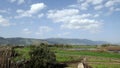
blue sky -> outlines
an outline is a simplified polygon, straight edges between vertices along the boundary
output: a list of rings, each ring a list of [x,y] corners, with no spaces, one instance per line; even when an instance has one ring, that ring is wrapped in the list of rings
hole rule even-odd
[[[114,43],[120,43],[120,19],[120,0],[1,0],[0,3],[0,36],[3,37],[15,37],[34,38],[39,38],[37,39],[46,38],[73,38],[84,39],[99,40],[106,41]]]

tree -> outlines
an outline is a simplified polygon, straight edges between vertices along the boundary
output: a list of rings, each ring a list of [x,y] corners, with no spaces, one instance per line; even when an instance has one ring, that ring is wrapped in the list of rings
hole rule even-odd
[[[30,58],[31,56],[30,61],[29,68],[52,68],[53,65],[51,64],[54,64],[56,62],[56,58],[54,53],[50,51],[50,49],[46,46],[48,45],[42,44],[39,45],[41,46],[37,46],[34,48],[33,49],[30,53]]]
[[[107,47],[112,45],[110,44],[105,44],[101,45],[103,47]]]

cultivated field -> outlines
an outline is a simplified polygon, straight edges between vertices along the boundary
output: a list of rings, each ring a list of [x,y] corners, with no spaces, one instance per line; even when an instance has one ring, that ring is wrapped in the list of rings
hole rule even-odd
[[[86,58],[85,64],[86,63],[92,67],[95,68],[119,68],[120,66],[120,55],[119,53],[115,53],[106,51],[98,50],[98,51],[93,49],[98,49],[97,48],[97,46],[80,46],[64,47],[56,47],[52,46],[54,47],[48,47],[52,50],[51,51],[55,52],[57,62],[62,63],[66,63],[69,67],[76,68],[77,68],[78,63],[82,61],[81,60],[83,57]],[[31,57],[29,57],[30,47],[29,46],[21,48],[16,48],[15,51],[20,55],[13,59],[15,60],[13,61],[17,61],[23,59],[27,60]],[[90,48],[91,48],[94,50],[88,50]],[[82,50],[80,49],[84,49],[85,50]],[[77,48],[77,50],[74,49]],[[86,51],[85,49],[86,49],[87,49]]]

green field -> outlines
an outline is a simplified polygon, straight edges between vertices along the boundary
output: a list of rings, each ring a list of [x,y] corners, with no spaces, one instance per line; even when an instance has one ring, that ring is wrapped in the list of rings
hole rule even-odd
[[[29,53],[31,49],[29,48],[31,47],[26,47],[22,48],[15,48],[15,52],[17,52],[18,56],[13,59],[14,61],[18,61],[22,59],[23,59],[27,60],[30,59]]]
[[[120,68],[120,64],[89,64],[94,68]]]
[[[87,51],[83,51],[73,50],[65,50],[64,48],[50,47],[51,51],[55,52],[57,62],[61,63],[62,62],[72,62],[77,61],[75,62],[80,61],[81,57],[87,57],[87,62],[91,64],[88,65],[90,65],[94,68],[116,68],[120,67],[120,64],[117,63],[120,61],[120,54],[116,53],[102,52]],[[16,61],[23,59],[28,60],[30,58],[29,53],[31,51],[30,47],[26,47],[22,48],[16,48],[15,50],[19,55],[13,59]],[[92,48],[94,46],[90,47],[90,46],[87,48]],[[86,49],[87,47],[88,46],[84,46]],[[100,64],[95,64],[97,62]],[[73,48],[79,47],[77,46]],[[111,64],[109,63],[110,61],[111,63]],[[115,64],[112,64],[113,62]],[[90,63],[93,62],[95,63]],[[105,63],[107,64],[102,64]],[[110,64],[110,66],[108,65]]]
[[[115,53],[103,52],[99,52],[85,51],[77,51],[73,50],[75,51],[65,50],[57,50],[56,53],[58,54],[62,54],[73,55],[77,55],[82,56],[80,55],[85,56],[97,56],[102,57],[115,58],[119,58],[120,60],[120,54]]]

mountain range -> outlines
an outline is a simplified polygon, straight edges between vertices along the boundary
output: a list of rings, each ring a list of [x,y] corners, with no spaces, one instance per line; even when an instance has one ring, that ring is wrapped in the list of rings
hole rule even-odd
[[[42,43],[55,44],[65,44],[78,45],[99,45],[108,43],[109,42],[101,41],[94,41],[86,39],[75,39],[61,38],[52,38],[44,39],[40,39],[26,38],[18,38],[20,37],[14,38],[8,38],[0,37],[0,43],[1,45],[4,44],[19,45],[24,45],[37,44]]]

